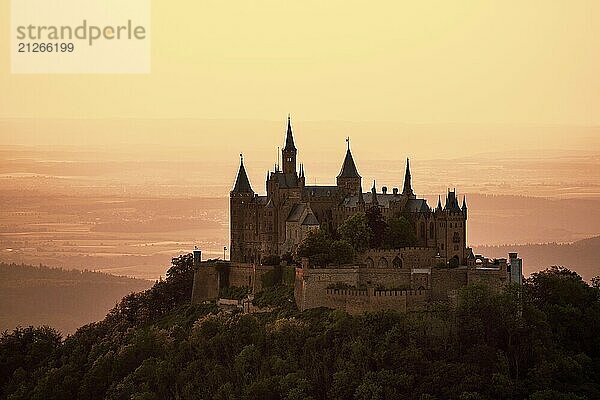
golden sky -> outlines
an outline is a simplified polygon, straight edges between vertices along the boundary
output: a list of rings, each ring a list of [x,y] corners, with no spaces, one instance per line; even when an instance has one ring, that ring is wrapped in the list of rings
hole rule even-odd
[[[173,118],[250,119],[281,121],[289,111],[303,121],[388,121],[402,123],[482,123],[596,125],[600,123],[600,2],[596,0],[544,1],[338,1],[155,1],[152,5],[152,72],[147,75],[10,75],[8,29],[0,29],[0,118]],[[0,5],[0,25],[9,26],[9,0]]]

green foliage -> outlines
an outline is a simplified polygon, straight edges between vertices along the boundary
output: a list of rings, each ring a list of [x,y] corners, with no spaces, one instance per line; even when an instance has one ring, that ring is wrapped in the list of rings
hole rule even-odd
[[[390,218],[387,222],[387,228],[385,232],[384,243],[384,247],[392,249],[415,246],[417,242],[413,227],[409,219],[404,216],[399,216],[394,218]]]
[[[281,261],[281,258],[277,255],[270,255],[261,260],[261,264],[267,266],[276,266],[280,265]]]
[[[329,253],[330,255],[331,262],[337,265],[348,264],[354,261],[355,256],[355,252],[353,247],[347,242],[343,240],[337,240],[332,242]]]
[[[219,294],[220,298],[242,300],[240,299],[246,298],[247,294],[250,292],[250,288],[244,286],[242,287],[230,286],[220,288]]]
[[[371,232],[370,241],[370,248],[382,248],[383,246],[386,233],[387,229],[387,224],[382,215],[380,208],[376,206],[370,208],[366,211],[366,215]]]
[[[295,308],[293,289],[294,288],[290,286],[279,285],[265,288],[260,292],[255,295],[253,302],[254,305],[260,307],[272,307]]]
[[[281,284],[283,272],[282,273],[282,268],[279,264],[272,269],[273,270],[268,271],[261,276],[262,287],[272,287]]]
[[[351,216],[347,219],[337,228],[337,232],[340,238],[351,245],[356,252],[364,252],[369,246],[372,234],[367,217],[365,213],[360,212]]]
[[[310,231],[299,245],[297,251],[298,257],[307,257],[312,265],[326,266],[329,262],[329,250],[332,240],[329,234],[323,229],[320,228],[315,230]]]
[[[308,257],[311,265],[316,266],[326,266],[330,264],[334,264],[339,265],[351,263],[355,257],[355,252],[352,246],[344,240],[333,240],[326,230],[322,229],[309,232],[299,246],[297,251],[298,257]]]
[[[355,316],[322,308],[299,312],[293,308],[292,286],[278,285],[266,289],[255,297],[256,304],[279,306],[276,311],[249,315],[219,313],[213,305],[190,306],[179,291],[189,270],[180,266],[171,272],[165,282],[158,283],[144,296],[127,298],[103,321],[83,327],[63,341],[57,333],[47,328],[23,328],[0,336],[0,398],[21,399],[252,399],[387,399],[560,399],[571,400],[600,398],[600,344],[597,333],[600,326],[600,289],[588,285],[577,275],[565,269],[553,268],[534,275],[521,287],[509,287],[499,293],[479,285],[469,286],[460,291],[456,309],[443,305],[432,305],[429,312],[408,314],[386,311]],[[162,301],[168,302],[169,308],[158,305]]]
[[[296,268],[293,264],[292,266],[288,266],[282,267],[282,284],[284,285],[293,286],[295,283],[295,276]]]

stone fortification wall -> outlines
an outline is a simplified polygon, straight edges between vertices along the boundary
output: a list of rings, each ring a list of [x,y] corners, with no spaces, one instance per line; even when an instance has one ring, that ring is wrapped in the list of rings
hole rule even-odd
[[[359,314],[365,312],[372,312],[380,310],[394,310],[402,312],[421,310],[425,308],[429,298],[429,290],[382,290],[380,291],[369,288],[365,290],[341,289],[326,289],[325,294],[322,298],[321,302],[321,306],[330,308],[343,310],[351,314]]]

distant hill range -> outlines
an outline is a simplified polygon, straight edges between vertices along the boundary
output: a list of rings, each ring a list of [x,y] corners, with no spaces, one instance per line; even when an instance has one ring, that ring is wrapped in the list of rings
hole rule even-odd
[[[490,246],[477,246],[473,248],[474,252],[478,254],[482,254],[489,257],[507,257],[508,252],[513,251],[518,252],[520,257],[524,259],[524,274],[527,275],[549,266],[556,265],[564,266],[575,271],[588,281],[595,276],[600,276],[600,236],[590,238],[577,241],[572,243],[560,244],[556,243],[538,244],[514,245]]]
[[[46,267],[0,263],[0,331],[11,330],[17,326],[48,325],[57,328],[64,334],[72,333],[79,327],[85,324],[103,319],[109,310],[115,306],[124,295],[148,289],[154,282],[90,271],[66,270]]]

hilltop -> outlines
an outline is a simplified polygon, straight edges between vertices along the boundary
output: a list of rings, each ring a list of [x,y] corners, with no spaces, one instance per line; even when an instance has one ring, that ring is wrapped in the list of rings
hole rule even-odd
[[[484,286],[469,286],[460,291],[458,308],[439,303],[425,313],[381,312],[356,316],[320,308],[300,313],[283,298],[275,311],[256,314],[244,314],[220,311],[213,303],[189,305],[193,270],[191,254],[174,259],[166,279],[144,292],[126,296],[102,321],[85,326],[64,340],[50,328],[27,328],[4,334],[0,340],[0,395],[14,399],[256,399],[487,399],[504,398],[537,400],[548,399],[575,400],[600,397],[600,339],[595,333],[600,324],[600,294],[598,285],[590,286],[576,274],[566,269],[553,268],[533,275],[519,291],[515,286],[497,294]]]

